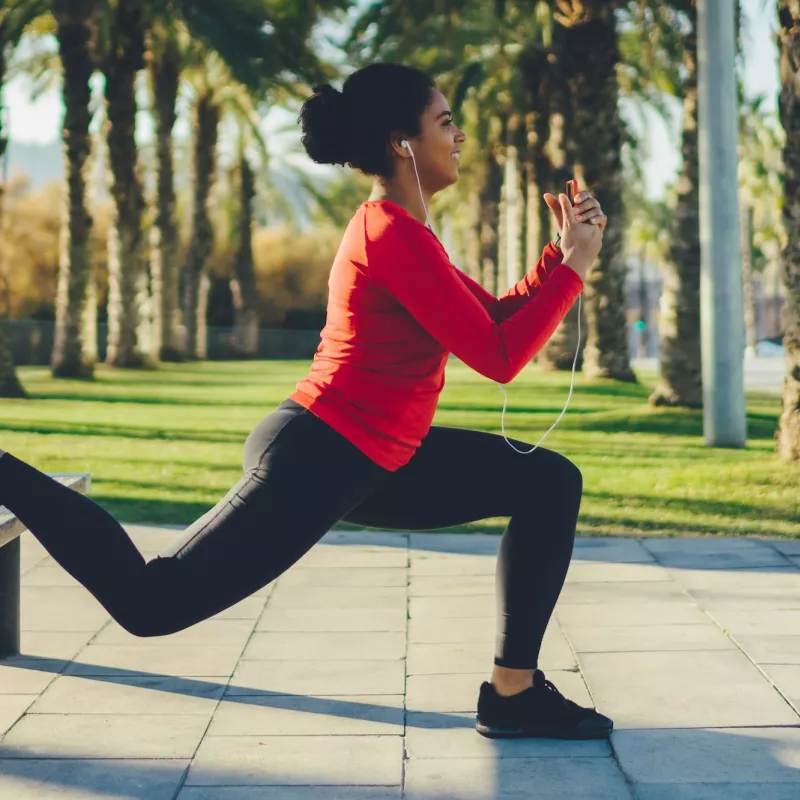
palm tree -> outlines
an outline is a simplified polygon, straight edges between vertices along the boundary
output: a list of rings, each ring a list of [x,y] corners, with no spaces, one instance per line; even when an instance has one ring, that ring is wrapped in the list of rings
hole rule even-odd
[[[7,56],[12,47],[18,42],[26,21],[21,19],[13,10],[7,7],[0,10],[0,164],[4,164],[6,159],[7,137],[4,127],[6,115],[2,100],[2,89],[5,83]],[[23,398],[28,396],[17,376],[10,347],[2,327],[0,325],[0,397],[15,398]],[[5,170],[3,170],[3,179],[0,185],[0,230],[2,230],[5,188]]]
[[[205,294],[201,287],[205,267],[213,248],[213,230],[208,207],[208,201],[216,170],[216,149],[220,116],[220,99],[212,86],[207,84],[200,89],[195,104],[194,131],[194,167],[193,208],[190,240],[183,270],[183,319],[186,332],[185,353],[187,358],[205,358]]]
[[[574,108],[575,166],[576,178],[596,194],[610,220],[620,220],[622,212],[622,147],[624,135],[618,108],[619,90],[617,71],[621,59],[615,13],[624,3],[620,0],[550,0],[556,22],[564,29],[560,50]],[[588,376],[636,381],[629,360],[624,292],[625,268],[622,226],[612,224],[606,229],[603,248],[597,265],[587,280],[587,312],[588,330],[584,358],[584,371]]]
[[[109,232],[108,273],[108,340],[106,362],[112,366],[133,368],[153,365],[152,355],[145,350],[140,339],[144,305],[147,301],[147,254],[144,227],[145,204],[135,138],[136,111],[135,84],[137,74],[144,66],[146,20],[140,5],[118,1],[111,6],[106,46],[101,65],[106,80],[105,93],[107,109],[107,137],[109,161],[112,177],[111,192],[114,203],[114,220]]]
[[[153,303],[153,337],[158,359],[164,361],[182,361],[182,348],[179,323],[179,260],[180,246],[175,192],[172,132],[177,118],[176,104],[179,90],[182,61],[178,27],[174,20],[165,18],[156,21],[149,32],[147,58],[151,82],[156,139],[157,177],[156,213],[151,236],[151,276]]]
[[[52,372],[55,377],[92,378],[95,358],[94,327],[95,308],[91,298],[92,269],[88,249],[88,244],[92,221],[86,206],[85,168],[91,149],[88,127],[91,119],[89,79],[93,71],[91,39],[99,0],[7,0],[5,12],[8,23],[2,35],[3,43],[16,44],[23,31],[30,28],[38,34],[52,33],[58,41],[64,92],[65,113],[62,134],[68,188],[65,193],[57,294],[55,343],[51,361]],[[58,66],[47,56],[38,64],[39,72],[53,74]]]
[[[762,272],[767,265],[776,261],[783,243],[784,233],[781,221],[781,201],[783,193],[783,166],[781,157],[784,144],[783,132],[776,114],[767,114],[763,108],[765,98],[761,96],[748,100],[742,98],[740,109],[739,170],[739,188],[745,323],[747,346],[752,351],[757,346],[758,324],[755,293],[755,275]]]
[[[787,291],[787,300],[784,313],[784,344],[787,362],[787,376],[783,384],[782,398],[783,406],[777,436],[777,450],[781,457],[788,460],[800,461],[800,253],[794,243],[800,240],[800,147],[797,140],[800,134],[800,10],[792,0],[778,0],[778,9],[781,89],[779,99],[779,113],[786,136],[783,158],[785,169],[783,208],[783,218],[789,244],[782,251],[783,278]]]
[[[92,219],[87,208],[85,168],[91,151],[90,123],[92,119],[90,78],[94,70],[92,47],[93,26],[99,0],[52,0],[52,10],[56,23],[62,69],[65,112],[62,137],[65,151],[66,191],[64,195],[64,222],[62,227],[56,311],[55,341],[51,359],[51,369],[54,377],[77,378],[93,378],[95,343],[88,340],[96,331],[93,323],[96,310],[89,291],[93,273],[89,252],[89,241]]]
[[[697,19],[694,1],[671,0],[672,7],[679,7],[688,25],[683,41],[683,56],[684,74],[681,90],[683,101],[682,146],[682,166],[676,189],[676,202],[673,214],[670,248],[663,262],[664,277],[661,302],[659,379],[650,400],[651,404],[700,408],[703,404],[700,332],[700,273],[699,180],[697,67]],[[680,18],[666,19],[666,29],[680,28]]]
[[[237,218],[238,243],[234,265],[234,273],[230,283],[234,309],[234,324],[230,343],[234,352],[241,356],[252,357],[258,354],[259,321],[256,306],[257,290],[253,260],[252,239],[252,229],[253,215],[252,206],[255,193],[255,176],[243,147],[241,147],[239,158],[239,206]]]

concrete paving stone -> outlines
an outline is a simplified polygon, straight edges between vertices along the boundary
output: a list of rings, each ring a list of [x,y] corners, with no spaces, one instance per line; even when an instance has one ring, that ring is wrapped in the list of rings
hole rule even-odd
[[[400,785],[402,778],[403,736],[209,736],[203,740],[191,765],[185,785],[306,785]]]
[[[716,609],[710,614],[722,628],[735,635],[744,634],[748,635],[771,636],[788,635],[800,632],[800,609],[774,610]]]
[[[640,800],[796,800],[800,791],[800,784],[750,783],[683,783],[681,784],[641,784],[636,786],[636,797]]]
[[[407,675],[434,674],[475,673],[491,668],[494,656],[494,642],[490,638],[477,642],[447,643],[409,643],[407,658]]]
[[[735,570],[753,568],[782,568],[788,566],[786,557],[776,551],[762,548],[758,551],[738,553],[694,554],[688,553],[659,556],[659,562],[665,566],[690,569],[695,568],[707,570]]]
[[[208,681],[156,676],[139,678],[127,677],[88,678],[69,676],[58,676],[47,688],[31,707],[29,713],[52,714],[152,714],[196,714],[210,717],[214,712],[226,688],[225,684],[213,680]]]
[[[318,568],[345,568],[349,569],[360,568],[365,569],[388,568],[406,568],[408,557],[406,549],[375,547],[355,547],[336,545],[327,545],[318,543],[295,563],[294,567],[301,569]]]
[[[269,608],[394,608],[406,609],[406,587],[278,587],[271,597]]]
[[[410,642],[408,646],[407,674],[475,673],[491,667],[493,663],[495,643],[493,634],[475,641],[469,642]],[[539,659],[541,669],[577,669],[576,659],[566,639],[556,624],[551,623],[545,633]]]
[[[64,632],[40,631],[22,631],[20,637],[20,649],[21,655],[26,656],[53,659],[64,659],[69,660],[73,659],[94,635],[92,631]]]
[[[752,728],[738,727],[726,729],[660,730],[621,731],[613,733],[613,744],[621,767],[637,787],[649,784],[724,783],[796,783],[800,789],[800,728]]]
[[[147,550],[161,552],[176,542],[185,538],[186,528],[165,527],[153,525],[144,525],[125,523],[123,527],[128,535],[140,551]]]
[[[21,579],[21,586],[50,586],[71,587],[85,590],[83,586],[59,565],[53,566],[39,564],[25,572]]]
[[[626,582],[671,581],[671,577],[665,568],[655,564],[646,564],[626,563],[620,564],[572,560],[566,578],[566,583]]]
[[[777,686],[780,691],[790,702],[798,713],[800,713],[800,664],[788,665],[769,664],[765,665],[761,665],[761,669],[765,672],[770,680]]]
[[[0,697],[0,737],[2,737],[22,716],[36,699],[34,695],[26,694],[2,694]]]
[[[409,534],[404,532],[384,531],[373,531],[361,529],[340,529],[328,531],[320,540],[320,544],[335,544],[353,546],[377,546],[385,548],[404,549],[408,547]]]
[[[252,635],[242,655],[242,660],[284,660],[288,659],[309,660],[320,656],[324,661],[340,660],[351,660],[357,657],[366,660],[392,660],[404,658],[406,651],[406,636],[404,632],[259,632]]]
[[[742,649],[758,664],[788,664],[800,665],[800,635],[766,636],[735,635],[734,637]]]
[[[436,596],[467,596],[488,595],[494,597],[496,590],[495,574],[471,575],[467,581],[458,576],[413,576],[409,578],[409,596],[413,597]]]
[[[55,759],[0,760],[0,797],[16,800],[123,800],[172,800],[189,764],[189,760],[133,760]]]
[[[713,570],[672,569],[671,573],[676,582],[687,590],[692,599],[705,609],[785,609],[800,608],[800,571],[792,568],[776,568],[767,570],[733,570],[729,571]]]
[[[28,531],[19,536],[21,556],[23,558],[27,557],[42,556],[48,555],[46,548]]]
[[[605,541],[599,542],[592,539],[576,539],[573,554],[573,561],[585,561],[615,563],[642,563],[651,562],[655,560],[652,554],[647,551],[640,542],[630,539],[619,539],[615,541]]]
[[[563,607],[567,605],[586,605],[601,606],[610,604],[647,605],[652,603],[693,602],[681,586],[672,581],[623,581],[621,582],[593,582],[565,584],[558,600],[558,606]]]
[[[405,631],[407,626],[406,610],[402,608],[374,609],[366,608],[324,608],[316,609],[294,608],[275,608],[269,605],[255,627],[255,631],[283,631],[302,632],[347,631],[356,632]]]
[[[404,735],[404,695],[296,696],[281,696],[227,697],[214,714],[207,736],[244,735],[256,736],[349,735]]]
[[[315,786],[278,786],[272,787],[253,786],[249,787],[184,787],[175,800],[320,800],[320,788]],[[324,790],[324,800],[401,800],[402,790],[401,786],[389,787],[344,786],[326,786]]]
[[[493,740],[478,734],[475,729],[475,714],[461,714],[433,715],[410,711],[406,725],[406,748],[410,759],[451,758],[526,758],[541,757],[564,758],[587,757],[609,757],[612,752],[607,740],[585,741],[562,741],[551,739],[541,739]]]
[[[446,555],[451,554],[496,555],[499,549],[501,535],[485,534],[439,533],[415,532],[409,535],[409,548],[413,555],[434,554]]]
[[[250,596],[239,602],[227,609],[213,616],[211,619],[218,620],[234,620],[238,619],[255,621],[260,617],[265,605],[265,598],[256,596]]]
[[[20,574],[23,581],[26,574],[37,567],[44,564],[47,559],[47,556],[38,555],[26,557],[21,555],[20,562]]]
[[[432,619],[417,618],[409,620],[408,638],[409,650],[416,644],[435,644],[494,643],[496,635],[496,621],[492,618],[466,618]],[[574,664],[574,656],[555,621],[551,621],[545,633],[542,648],[542,659],[566,668]]]
[[[479,618],[455,618],[447,619],[413,618],[409,620],[408,639],[410,643],[436,643],[479,642],[494,639],[496,626],[495,618],[481,617]]]
[[[254,627],[253,620],[220,620],[211,618],[197,623],[188,628],[165,637],[139,637],[132,635],[113,620],[93,638],[92,645],[146,646],[182,645],[207,646],[237,646],[244,647]]]
[[[579,662],[584,676],[600,711],[614,719],[615,729],[648,728],[687,728],[770,725],[798,725],[800,718],[745,656],[739,651],[684,651],[680,652],[644,652],[579,654]]]
[[[491,672],[491,664],[485,671],[473,674],[427,675],[409,676],[407,682],[406,697],[406,706],[409,711],[444,713],[475,713],[477,709],[477,699],[481,682],[490,680]],[[584,706],[594,706],[581,675],[575,672],[551,670],[546,673],[547,679],[553,682],[565,696]]]
[[[108,613],[84,587],[30,586],[22,585],[20,591],[21,613],[21,630],[56,631],[97,631],[110,618]]]
[[[665,625],[707,625],[710,621],[709,617],[693,603],[681,600],[668,602],[657,602],[634,605],[615,603],[600,605],[578,604],[558,604],[555,611],[557,619],[563,628],[584,627],[607,627],[636,626],[652,624]]]
[[[66,660],[51,659],[32,657],[19,656],[0,660],[0,696],[11,694],[31,694],[36,695],[42,692],[70,662]]]
[[[574,626],[569,628],[567,635],[576,653],[587,653],[651,651],[720,650],[737,649],[736,645],[716,626],[709,621],[706,625],[668,625],[658,624],[631,626],[580,627]]]
[[[405,800],[510,800],[566,800],[627,800],[632,797],[622,774],[611,758],[557,758],[503,759],[448,758],[444,759],[413,759],[408,763]]]
[[[157,715],[34,714],[24,716],[11,730],[0,743],[0,759],[31,758],[192,758],[208,725],[208,718],[204,715]]]
[[[318,568],[307,568],[303,569],[293,566],[278,579],[279,587],[331,587],[335,586],[394,587],[405,587],[407,583],[406,570],[402,568],[377,568],[373,569],[357,568],[342,568],[334,567],[322,570]]]
[[[186,677],[227,677],[232,674],[242,651],[242,646],[222,646],[149,644],[145,645],[88,645],[81,653],[80,660],[74,662],[65,670],[65,674],[80,676],[100,676],[127,675],[133,677],[143,677],[155,675]]]
[[[390,661],[295,661],[241,661],[237,667],[225,696],[263,695],[278,694],[323,695],[403,694],[405,684],[405,664],[404,660]]]
[[[787,556],[800,557],[800,539],[766,539],[764,542]]]
[[[409,601],[409,615],[411,619],[444,619],[470,617],[475,618],[488,617],[494,619],[497,614],[495,597],[494,593],[468,596],[445,596],[411,597]]]
[[[705,556],[728,555],[753,555],[759,553],[776,553],[775,549],[768,543],[762,540],[749,538],[739,538],[719,536],[698,537],[653,538],[643,540],[643,546],[660,560],[676,556],[686,556],[690,555]]]
[[[422,553],[424,554],[416,554],[412,552],[409,573],[410,577],[421,576],[460,576],[466,581],[473,576],[488,575],[496,575],[497,559],[492,555],[474,555],[466,554],[454,555]]]

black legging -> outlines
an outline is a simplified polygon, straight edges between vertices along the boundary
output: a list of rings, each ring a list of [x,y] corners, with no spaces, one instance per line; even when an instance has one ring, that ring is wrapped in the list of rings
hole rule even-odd
[[[301,406],[288,399],[258,424],[244,444],[244,476],[217,505],[189,527],[179,541],[148,563],[120,524],[94,501],[62,485],[8,453],[0,457],[0,502],[14,513],[67,572],[85,586],[123,628],[137,636],[158,636],[180,631],[226,609],[280,576],[341,519],[358,525],[401,530],[428,530],[493,517],[511,517],[500,543],[496,574],[498,621],[495,665],[524,669],[536,667],[543,635],[562,587],[571,555],[582,487],[581,473],[567,458],[541,448],[529,456],[514,452],[500,436],[466,429],[433,426],[409,463],[393,473],[380,467],[335,430]],[[530,448],[521,441],[510,440],[520,449]]]

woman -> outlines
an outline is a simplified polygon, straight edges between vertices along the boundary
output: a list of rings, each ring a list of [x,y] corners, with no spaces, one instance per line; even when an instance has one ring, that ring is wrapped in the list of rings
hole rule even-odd
[[[426,74],[400,65],[376,64],[350,75],[341,94],[328,85],[319,87],[302,108],[303,144],[316,162],[348,164],[376,178],[374,192],[352,217],[331,270],[327,321],[312,366],[293,394],[257,425],[244,444],[244,477],[169,550],[147,563],[120,525],[103,508],[0,450],[0,502],[18,516],[58,563],[89,590],[121,626],[145,638],[182,630],[226,609],[277,578],[314,545],[336,522],[406,530],[426,530],[497,516],[511,517],[502,539],[497,566],[498,630],[492,677],[479,688],[477,730],[487,736],[605,737],[613,726],[608,718],[565,699],[536,667],[540,646],[569,564],[582,488],[580,471],[561,455],[542,449],[521,457],[499,435],[431,425],[450,351],[481,374],[507,384],[548,340],[583,288],[583,279],[599,252],[606,219],[594,198],[578,196],[577,217],[566,197],[545,196],[562,229],[561,250],[550,244],[535,269],[499,301],[457,270],[430,229],[423,224],[431,196],[458,181],[458,152],[466,137],[453,122],[446,100]]]

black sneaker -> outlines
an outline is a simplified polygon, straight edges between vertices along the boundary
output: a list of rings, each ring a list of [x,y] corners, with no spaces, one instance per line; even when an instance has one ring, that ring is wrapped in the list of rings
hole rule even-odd
[[[489,738],[512,738],[537,737],[578,740],[607,738],[613,729],[613,721],[592,708],[585,708],[564,697],[550,681],[545,679],[544,673],[537,669],[534,673],[532,687],[510,697],[500,696],[490,682],[483,682],[480,688],[476,720],[476,731]]]

